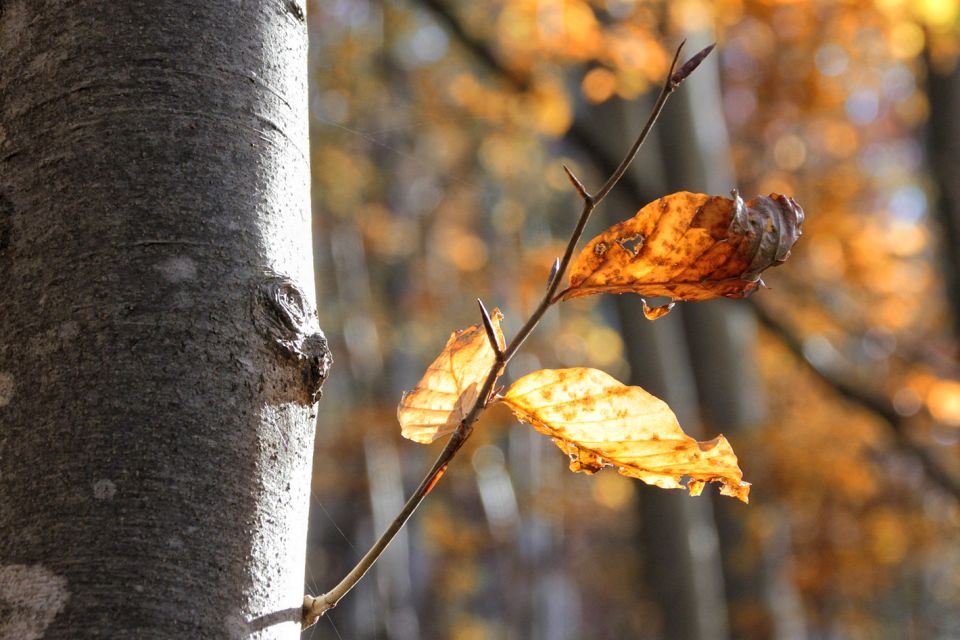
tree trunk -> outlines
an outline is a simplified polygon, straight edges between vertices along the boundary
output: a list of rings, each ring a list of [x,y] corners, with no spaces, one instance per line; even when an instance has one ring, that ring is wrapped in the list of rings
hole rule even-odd
[[[641,522],[640,541],[644,550],[644,567],[648,585],[662,613],[662,637],[674,640],[724,640],[729,637],[720,553],[712,506],[705,498],[694,499],[678,491],[669,491],[640,485],[639,509]],[[685,431],[698,438],[697,392],[680,318],[688,309],[675,309],[669,316],[652,324],[643,318],[642,303],[637,296],[624,295],[613,297],[625,344],[625,355],[631,370],[629,384],[640,386],[667,402],[676,413]],[[611,195],[604,207],[610,217],[608,225],[628,218],[640,207],[666,193],[666,177],[652,146],[647,146],[640,155],[628,178]],[[644,111],[633,104],[612,102],[601,107],[601,114],[592,120],[597,123],[593,136],[603,148],[616,149],[622,147],[622,131],[638,131]],[[650,140],[663,145],[669,134],[663,124],[676,105],[672,103],[693,83],[688,83],[672,98]],[[643,175],[656,192],[642,193],[637,175]]]
[[[956,119],[960,105],[960,68],[955,66],[948,70],[936,68],[927,52],[928,70],[926,88],[930,106],[927,136],[929,162],[937,193],[933,210],[942,230],[940,237],[943,265],[939,272],[945,283],[945,291],[952,315],[954,336],[960,338],[960,179],[960,122]]]
[[[294,637],[298,634],[313,428],[313,405],[330,362],[325,340],[316,323],[310,245],[306,99],[306,33],[300,0],[71,2],[0,1],[0,579],[0,638],[163,638]]]
[[[746,301],[719,300],[682,306],[685,337],[702,420],[708,426],[707,439],[723,432],[737,445],[738,436],[755,428],[766,418],[766,400],[755,353],[758,328]],[[798,596],[786,572],[785,561],[789,556],[789,522],[773,507],[765,507],[767,521],[778,532],[763,544],[752,547],[745,529],[745,505],[712,492],[716,525],[723,565],[723,575],[732,637],[789,640],[805,637],[804,624]],[[726,128],[721,107],[719,57],[711,57],[699,68],[695,81],[686,83],[661,123],[666,140],[662,152],[670,192],[684,189],[723,196],[736,185]],[[693,36],[704,45],[713,37],[702,33]],[[749,478],[750,460],[741,458],[741,466]]]

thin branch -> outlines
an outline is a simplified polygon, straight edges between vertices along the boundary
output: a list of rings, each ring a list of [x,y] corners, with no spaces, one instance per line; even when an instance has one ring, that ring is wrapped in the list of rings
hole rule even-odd
[[[526,324],[520,330],[506,350],[505,355],[508,361],[533,330],[547,309],[558,301],[557,290],[568,267],[580,238],[592,213],[608,194],[621,178],[641,147],[659,116],[668,98],[680,84],[674,82],[673,74],[683,42],[677,50],[661,91],[641,132],[627,154],[598,192],[591,197],[584,188],[582,195],[583,205],[580,217],[567,245],[555,277],[551,281],[543,299]]]
[[[586,200],[590,200],[594,197],[589,194],[584,186],[577,176],[563,163],[562,167],[573,186],[582,199]]]
[[[450,438],[431,469],[399,513],[384,532],[348,574],[332,589],[319,597],[313,597],[308,595],[304,596],[302,627],[306,628],[312,625],[325,613],[336,606],[340,600],[357,584],[376,561],[416,509],[420,503],[430,492],[445,472],[450,459],[459,451],[471,430],[465,427],[474,411],[471,411]],[[484,386],[485,393],[479,397],[489,394],[493,383],[489,377]],[[479,399],[473,410],[481,406]]]
[[[546,286],[550,287],[559,274],[560,262],[560,258],[561,257],[557,256],[554,261],[551,268],[549,275],[546,282]]]
[[[805,368],[847,400],[869,411],[882,420],[891,431],[899,447],[913,455],[918,459],[929,479],[956,498],[960,500],[960,481],[943,468],[927,448],[915,442],[910,438],[906,421],[895,409],[889,400],[865,390],[849,382],[847,377],[816,366],[804,356],[802,340],[759,303],[751,302],[751,306],[759,322],[776,336],[802,364]]]
[[[584,203],[577,224],[568,241],[564,252],[539,304],[490,369],[473,406],[453,433],[432,467],[398,515],[357,564],[333,589],[318,597],[305,596],[303,604],[303,628],[312,625],[327,611],[333,608],[359,581],[372,566],[445,472],[450,462],[472,433],[474,424],[487,405],[500,372],[537,326],[548,309],[557,302],[556,294],[591,214],[621,178],[641,147],[671,93],[677,88],[684,78],[676,79],[675,70],[680,51],[679,46],[661,91],[644,127],[626,156],[595,196],[590,196],[577,179],[574,184]],[[496,344],[496,338],[486,310],[480,302],[485,327],[492,344]]]
[[[617,184],[631,164],[648,134],[668,97],[714,48],[715,44],[711,45],[699,52],[679,70],[675,72],[677,63],[686,39],[678,46],[667,74],[666,79],[652,111],[655,115],[648,120],[638,139],[607,181],[595,196],[597,202],[601,201]]]
[[[942,468],[927,450],[905,438],[903,434],[903,419],[885,403],[869,400],[867,394],[834,377],[826,376],[817,370],[817,375],[825,382],[835,388],[837,392],[877,415],[891,429],[899,446],[907,452],[917,457],[931,480],[955,496],[960,495],[958,488],[959,482]],[[418,0],[419,4],[431,10],[436,18],[450,30],[451,34],[490,70],[509,82],[515,90],[523,91],[529,88],[530,80],[505,66],[482,41],[467,33],[464,27],[441,0]],[[567,141],[582,151],[600,172],[611,173],[615,171],[617,159],[606,149],[599,145],[591,134],[588,123],[576,115],[566,135]],[[627,193],[628,198],[641,203],[648,199],[637,175],[624,175],[621,186]],[[788,336],[771,326],[766,326],[793,351]],[[767,324],[757,305],[751,305],[761,323]],[[697,54],[690,61],[694,60],[701,54]]]

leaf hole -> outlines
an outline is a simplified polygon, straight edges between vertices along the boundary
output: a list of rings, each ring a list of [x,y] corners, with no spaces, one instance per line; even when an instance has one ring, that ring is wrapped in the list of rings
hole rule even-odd
[[[619,239],[617,242],[623,249],[630,253],[632,257],[636,257],[644,245],[645,243],[645,237],[641,234],[635,234],[635,235]]]

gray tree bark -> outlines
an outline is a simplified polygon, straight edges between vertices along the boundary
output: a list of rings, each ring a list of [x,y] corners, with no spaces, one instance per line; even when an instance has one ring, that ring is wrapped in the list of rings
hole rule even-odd
[[[306,100],[306,34],[301,0],[71,2],[0,0],[0,638],[176,638],[293,637],[298,634],[315,402],[330,360],[316,320],[310,244]]]

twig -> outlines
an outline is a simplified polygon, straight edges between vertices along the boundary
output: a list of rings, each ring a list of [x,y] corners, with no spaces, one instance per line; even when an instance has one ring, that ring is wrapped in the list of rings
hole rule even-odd
[[[699,64],[714,47],[715,43],[701,51],[688,61],[679,71],[675,71],[678,59],[686,40],[683,40],[677,48],[665,81],[655,104],[652,110],[654,114],[659,114],[668,97]],[[620,180],[635,157],[641,145],[646,138],[656,119],[655,117],[648,120],[636,142],[595,197],[598,202],[606,196]]]
[[[930,479],[953,495],[960,497],[960,480],[955,479],[937,463],[928,451],[905,437],[902,418],[886,403],[877,401],[862,390],[850,385],[840,378],[815,370],[816,374],[826,383],[835,388],[838,393],[874,413],[891,429],[899,447],[918,458],[926,474]],[[429,9],[471,53],[490,70],[506,80],[518,91],[528,90],[531,81],[503,64],[483,42],[470,34],[441,0],[418,0],[419,4]],[[609,151],[599,145],[590,133],[588,124],[576,115],[566,136],[567,140],[582,151],[600,172],[612,172],[616,160]],[[629,174],[622,182],[629,199],[636,202],[643,202],[649,200],[637,177]],[[760,316],[762,310],[755,305],[751,305],[761,323],[765,324],[785,345],[794,350],[790,335],[783,327],[777,328],[766,322],[772,318]],[[802,347],[797,353],[802,354]]]
[[[550,287],[559,274],[560,262],[560,258],[561,257],[557,256],[554,261],[551,268],[549,275],[546,282],[546,286]]]
[[[562,164],[562,167],[571,183],[577,192],[584,200],[588,200],[593,197],[587,192],[585,187],[579,179],[566,165]],[[559,257],[557,260],[557,265],[559,262]]]
[[[751,301],[751,306],[759,322],[776,336],[803,365],[806,369],[831,387],[842,397],[869,411],[882,420],[892,432],[900,448],[915,456],[921,464],[928,478],[957,499],[960,499],[960,482],[941,466],[928,449],[915,442],[909,437],[908,428],[903,417],[899,415],[888,400],[848,382],[847,377],[817,366],[804,356],[802,340],[761,305]]]
[[[478,298],[477,300],[481,315],[483,325],[490,345],[495,354],[497,362],[504,363],[504,354],[497,338],[496,333],[492,321],[488,312],[482,301]]]
[[[353,588],[376,561],[402,527],[443,475],[451,461],[469,437],[476,421],[489,402],[498,375],[536,327],[547,310],[557,302],[556,294],[591,214],[622,177],[639,150],[669,97],[696,66],[684,65],[678,73],[676,66],[683,43],[677,50],[661,91],[644,127],[630,150],[596,195],[591,196],[576,177],[567,169],[567,173],[584,202],[577,224],[568,241],[566,248],[539,304],[518,332],[498,357],[485,378],[476,402],[454,432],[426,476],[390,525],[350,572],[332,589],[319,597],[305,596],[303,604],[303,628],[313,625],[326,611],[331,609]],[[482,302],[480,306],[485,327],[492,344],[496,346],[496,337]],[[691,60],[701,60],[706,56],[702,52]]]

